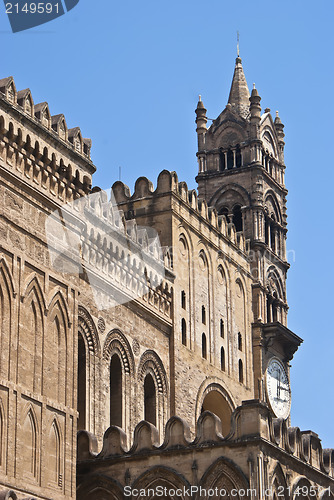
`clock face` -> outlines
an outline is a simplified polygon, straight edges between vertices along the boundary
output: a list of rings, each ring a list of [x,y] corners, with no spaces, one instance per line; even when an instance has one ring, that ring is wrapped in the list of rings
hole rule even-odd
[[[268,363],[266,374],[266,386],[267,398],[271,408],[276,417],[285,419],[289,416],[291,404],[291,394],[289,380],[282,362],[276,358],[271,358]]]

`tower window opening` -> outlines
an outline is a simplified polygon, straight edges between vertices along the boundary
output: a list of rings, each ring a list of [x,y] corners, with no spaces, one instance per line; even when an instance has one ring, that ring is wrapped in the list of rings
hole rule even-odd
[[[271,161],[267,162],[269,163],[269,173],[272,177],[273,175],[273,162]]]
[[[154,382],[153,377],[148,373],[145,378],[144,385],[144,416],[145,420],[156,426],[156,391]]]
[[[225,352],[224,347],[221,347],[221,354],[220,358],[221,370],[224,371],[225,371]]]
[[[242,343],[242,336],[240,332],[238,332],[238,350],[242,351],[243,348]]]
[[[270,323],[271,321],[271,301],[269,295],[267,297],[267,322]]]
[[[273,322],[277,322],[278,320],[278,305],[277,294],[278,293],[274,292],[274,300],[272,304],[272,314]]]
[[[232,169],[234,165],[234,158],[233,151],[229,149],[227,153],[227,169]]]
[[[275,229],[272,224],[271,226],[270,243],[271,248],[274,253],[276,250],[275,233]]]
[[[236,150],[236,167],[241,167],[242,161],[240,160],[242,160],[240,147],[241,146],[237,145]]]
[[[267,173],[269,170],[268,166],[269,164],[269,159],[267,155],[265,157],[265,166]]]
[[[186,309],[186,294],[184,290],[182,291],[181,292],[181,307],[184,309]]]
[[[122,395],[122,372],[121,363],[120,359],[117,354],[114,354],[111,359],[110,368],[110,425],[115,425],[122,428],[122,412],[123,408]]]
[[[227,223],[229,222],[229,218],[228,215],[229,211],[227,207],[222,207],[219,212],[219,215],[224,215],[226,218]]]
[[[224,320],[222,319],[220,319],[220,334],[221,338],[224,338]]]
[[[184,318],[182,318],[181,325],[181,330],[182,344],[185,345],[186,345],[187,341],[186,340],[186,322]]]
[[[221,152],[220,151],[219,158],[219,165],[220,171],[221,171],[225,170],[226,166],[225,157],[225,153]]]
[[[244,379],[243,368],[243,363],[241,359],[239,361],[239,382],[242,383],[243,383]]]
[[[78,419],[78,425],[77,423],[78,430],[84,430],[86,427],[86,354],[85,343],[83,337],[79,332],[78,339],[78,363],[77,386],[77,409],[79,414]]]
[[[204,304],[202,307],[202,322],[205,326],[206,322],[206,310]]]
[[[233,209],[233,222],[235,226],[237,232],[242,231],[243,229],[243,224],[242,217],[241,206],[240,205],[236,205]]]
[[[267,216],[265,216],[265,242],[268,246],[269,242],[269,224]]]
[[[203,333],[202,336],[202,358],[207,359],[207,342],[205,333]]]

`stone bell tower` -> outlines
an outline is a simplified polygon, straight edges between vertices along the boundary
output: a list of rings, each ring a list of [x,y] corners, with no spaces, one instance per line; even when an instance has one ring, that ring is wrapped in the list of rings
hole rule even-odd
[[[302,340],[287,328],[286,274],[289,267],[286,256],[286,237],[287,229],[286,198],[287,192],[284,181],[284,127],[277,113],[274,121],[268,107],[261,115],[261,99],[255,86],[250,94],[244,73],[241,58],[237,56],[228,102],[225,108],[207,129],[206,110],[200,96],[196,111],[198,146],[197,154],[199,169],[197,177],[199,197],[206,200],[209,206],[215,207],[219,216],[225,216],[231,229],[234,224],[236,232],[243,232],[248,244],[250,268],[253,279],[252,299],[253,303],[253,346],[255,395],[262,400],[266,399],[264,387],[266,368],[270,357],[278,357],[289,373],[289,362]]]

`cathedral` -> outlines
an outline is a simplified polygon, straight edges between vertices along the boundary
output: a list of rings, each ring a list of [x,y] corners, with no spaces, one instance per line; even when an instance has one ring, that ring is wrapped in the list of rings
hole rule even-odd
[[[290,364],[303,339],[287,328],[286,278],[289,267],[286,254],[287,224],[284,149],[284,127],[278,113],[273,117],[269,108],[261,109],[261,99],[255,86],[250,93],[238,54],[227,105],[211,125],[201,96],[196,107],[197,159],[197,190],[190,190],[175,172],[163,170],[154,184],[144,176],[137,179],[133,192],[119,180],[107,192],[91,185],[95,167],[90,157],[91,141],[83,137],[79,127],[68,129],[64,114],[52,116],[46,102],[35,104],[30,89],[17,91],[13,77],[0,80],[0,500],[121,500],[125,498],[206,499],[303,500],[326,500],[334,497],[334,449],[323,449],[317,433],[290,426]]]

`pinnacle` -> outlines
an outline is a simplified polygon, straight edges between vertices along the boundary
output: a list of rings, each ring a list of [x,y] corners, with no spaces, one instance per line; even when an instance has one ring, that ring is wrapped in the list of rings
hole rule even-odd
[[[242,65],[241,58],[237,56],[236,63],[230,92],[228,102],[231,106],[233,111],[244,118],[246,118],[249,112],[249,99],[250,95]]]

